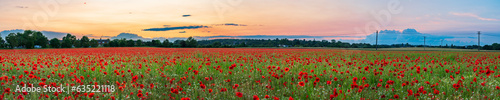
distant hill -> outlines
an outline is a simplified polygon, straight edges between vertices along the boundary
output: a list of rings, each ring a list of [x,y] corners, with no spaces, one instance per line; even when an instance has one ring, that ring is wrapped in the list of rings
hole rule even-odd
[[[414,45],[423,45],[424,43],[424,36],[426,37],[425,41],[425,45],[440,46],[442,41],[443,45],[449,44],[448,45],[454,44],[452,45],[462,45],[460,46],[469,45],[477,45],[477,42],[473,41],[469,41],[471,40],[475,40],[478,38],[476,37],[464,37],[467,39],[459,39],[463,37],[457,37],[450,35],[437,35],[427,34],[421,33],[414,29],[406,29],[402,31],[392,30],[381,30],[378,35],[378,44],[383,44],[387,45],[396,44],[404,44],[408,43]],[[354,43],[366,43],[375,44],[376,42],[376,33],[372,33],[372,34],[366,36],[366,38],[361,40],[340,40],[342,41]],[[483,46],[486,43],[482,43]]]

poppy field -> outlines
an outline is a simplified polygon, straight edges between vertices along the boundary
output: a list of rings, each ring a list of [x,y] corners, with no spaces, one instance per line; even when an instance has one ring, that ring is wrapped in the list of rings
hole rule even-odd
[[[335,99],[474,99],[500,99],[500,75],[498,67],[500,63],[500,52],[457,52],[435,51],[373,51],[326,49],[283,49],[261,48],[132,48],[43,49],[33,50],[0,50],[0,86],[1,92],[0,99],[56,99],[69,100],[78,99],[127,100],[150,99],[154,100],[177,99],[185,100],[194,99],[213,100],[238,99],[303,100],[310,99],[314,100]],[[18,90],[20,86],[35,87],[69,87],[67,91],[37,92],[28,92],[24,90]],[[88,86],[99,87],[96,91],[72,90],[71,87]]]

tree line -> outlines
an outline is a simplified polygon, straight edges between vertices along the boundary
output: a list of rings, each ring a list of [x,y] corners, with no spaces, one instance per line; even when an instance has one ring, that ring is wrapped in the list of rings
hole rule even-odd
[[[295,39],[291,40],[286,38],[278,39],[280,38],[272,39],[225,39],[203,40],[197,40],[192,37],[190,37],[185,40],[176,40],[172,42],[167,39],[163,40],[155,40],[147,41],[127,39],[112,39],[114,40],[107,39],[103,41],[99,41],[95,39],[90,39],[86,36],[82,36],[79,40],[74,35],[68,34],[61,39],[53,38],[49,40],[39,31],[26,30],[22,33],[11,33],[6,36],[5,40],[0,36],[0,48],[25,48],[29,49],[36,48],[79,48],[102,47],[163,47],[194,48],[223,48],[246,47],[326,47],[349,48],[374,48],[377,46],[366,43],[350,43],[333,40],[323,40],[319,41],[315,40]],[[425,45],[413,45],[406,43],[407,44],[400,43],[402,44],[382,45],[378,45],[377,48],[411,47],[422,47]],[[450,45],[452,46],[445,45],[447,46],[424,46],[427,47],[454,48],[467,49],[479,48],[477,45],[467,46],[458,46]],[[482,46],[481,49],[486,50],[500,50],[500,44],[494,42],[494,44]]]
[[[107,39],[106,41],[110,41],[107,43],[105,43],[101,46],[106,47],[192,47],[190,48],[199,47],[197,39],[196,41],[193,37],[189,37],[185,40],[178,40],[171,42],[167,39],[163,40],[163,42],[159,40],[143,41],[139,39],[137,40],[128,39],[130,40],[124,39],[115,39],[111,40]]]
[[[26,30],[22,33],[11,33],[6,36],[4,41],[1,36],[0,39],[0,48],[25,48],[29,49],[36,48],[83,48],[94,47],[98,47],[98,41],[94,39],[90,39],[86,36],[81,37],[83,38],[77,39],[75,35],[68,34],[61,40],[55,38],[48,40],[48,38],[38,31]]]

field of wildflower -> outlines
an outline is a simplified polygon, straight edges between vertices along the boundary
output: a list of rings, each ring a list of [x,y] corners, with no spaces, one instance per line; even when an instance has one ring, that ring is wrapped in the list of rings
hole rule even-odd
[[[314,100],[333,99],[472,99],[500,99],[500,75],[498,67],[500,63],[500,52],[457,52],[435,51],[373,51],[326,49],[289,49],[267,48],[137,48],[130,48],[94,48],[60,49],[8,50],[0,50],[0,78],[1,100],[24,99],[78,99],[127,100],[150,99],[154,100],[173,99],[201,99],[205,100],[248,99],[285,99],[303,100],[310,99]],[[47,92],[27,91],[26,88],[49,87],[67,87],[64,91],[60,90]],[[90,91],[84,86],[91,86],[97,88]]]

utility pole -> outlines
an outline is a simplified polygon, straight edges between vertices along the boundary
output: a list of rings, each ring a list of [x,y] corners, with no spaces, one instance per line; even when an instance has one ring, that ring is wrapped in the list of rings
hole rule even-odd
[[[376,45],[376,50],[378,50],[378,29],[376,32],[376,44],[375,47]]]
[[[443,39],[441,39],[441,44],[440,46],[442,49]]]
[[[424,45],[423,46],[425,51],[425,46],[426,42],[425,44],[426,36],[424,36]]]
[[[477,35],[478,33],[478,50],[479,52],[481,47],[480,44],[480,31],[478,31]]]

